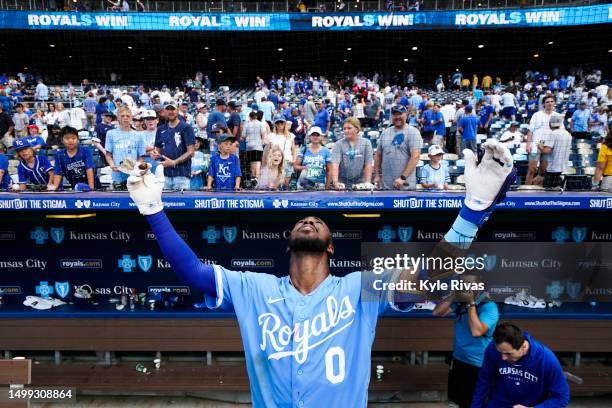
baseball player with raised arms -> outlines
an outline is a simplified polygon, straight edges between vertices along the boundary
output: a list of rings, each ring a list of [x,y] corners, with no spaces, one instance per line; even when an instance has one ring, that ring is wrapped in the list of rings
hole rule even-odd
[[[254,407],[366,407],[371,368],[371,351],[378,317],[390,308],[398,310],[393,297],[382,291],[375,294],[376,299],[364,300],[362,293],[362,279],[368,279],[369,272],[356,272],[340,277],[330,275],[328,259],[334,252],[330,230],[320,218],[309,216],[297,222],[291,232],[288,244],[290,256],[289,275],[280,278],[271,274],[231,271],[220,266],[203,264],[175,231],[164,212],[161,195],[164,184],[163,167],[158,165],[155,175],[151,173],[149,164],[134,169],[128,181],[130,196],[150,224],[165,257],[181,279],[203,292],[209,307],[234,307],[242,336],[253,403]],[[467,248],[481,226],[488,218],[496,202],[502,199],[515,175],[511,154],[505,146],[493,140],[483,143],[485,153],[479,164],[471,150],[465,150],[466,197],[459,215],[441,243],[449,247]],[[390,281],[399,274],[390,272],[375,277]]]

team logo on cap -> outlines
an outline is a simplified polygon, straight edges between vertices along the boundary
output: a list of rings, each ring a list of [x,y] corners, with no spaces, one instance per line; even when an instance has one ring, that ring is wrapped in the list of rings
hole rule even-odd
[[[223,238],[230,244],[234,242],[237,236],[237,231],[238,233],[237,227],[228,227],[224,226],[222,230]]]
[[[57,244],[58,244],[62,243],[65,237],[65,231],[63,227],[51,227],[50,230],[50,235],[52,240]]]

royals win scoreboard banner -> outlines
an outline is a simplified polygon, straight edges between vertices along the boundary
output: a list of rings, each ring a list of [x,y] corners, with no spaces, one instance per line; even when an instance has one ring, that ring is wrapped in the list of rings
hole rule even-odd
[[[603,24],[612,22],[612,5],[597,5],[579,7],[514,9],[477,11],[429,11],[405,13],[222,13],[105,13],[4,11],[0,13],[0,29],[19,29],[114,30],[173,31],[187,30],[198,31],[216,31],[220,30],[241,31],[326,31],[349,30],[397,30],[460,29],[506,27],[541,27]]]

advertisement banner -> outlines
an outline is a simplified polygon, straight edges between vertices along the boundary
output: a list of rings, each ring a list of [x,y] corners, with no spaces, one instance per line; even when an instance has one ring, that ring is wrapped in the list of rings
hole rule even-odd
[[[441,29],[465,29],[503,27],[550,27],[587,25],[609,23],[612,17],[612,8],[609,4],[577,7],[477,10],[404,12],[318,13],[161,13],[149,12],[145,13],[91,12],[5,11],[0,12],[0,29],[62,30],[121,30],[144,31],[331,31],[354,30],[418,30]]]

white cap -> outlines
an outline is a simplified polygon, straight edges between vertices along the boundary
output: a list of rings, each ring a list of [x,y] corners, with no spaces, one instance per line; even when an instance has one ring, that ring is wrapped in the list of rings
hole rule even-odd
[[[153,119],[157,118],[157,115],[155,111],[150,109],[146,110],[144,110],[141,115],[140,115],[142,119]]]
[[[317,133],[321,135],[323,135],[324,134],[320,127],[316,126],[314,126],[310,128],[307,135],[309,136],[313,134],[313,133]]]
[[[434,156],[440,154],[444,154],[444,152],[442,148],[438,145],[436,144],[429,146],[428,153],[429,155]]]

